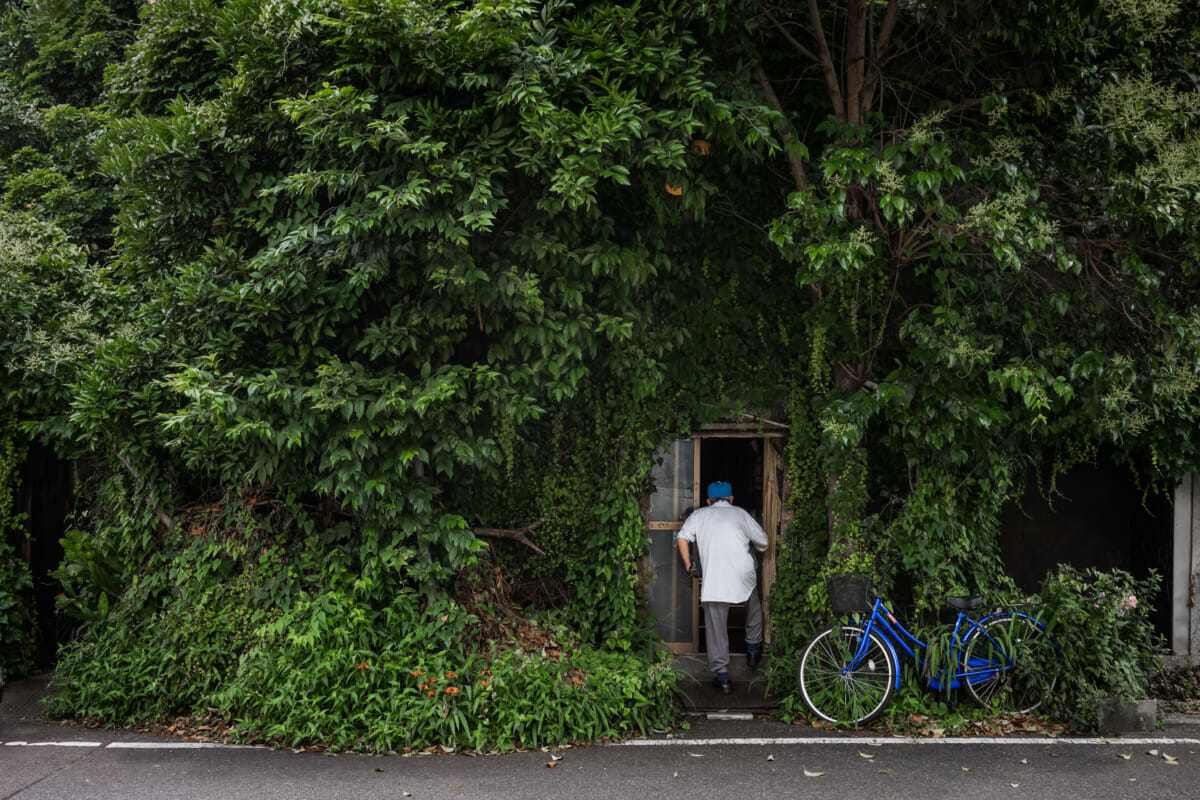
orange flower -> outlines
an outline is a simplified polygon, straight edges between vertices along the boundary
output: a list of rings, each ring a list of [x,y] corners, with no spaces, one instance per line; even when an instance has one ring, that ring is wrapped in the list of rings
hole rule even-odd
[[[457,673],[447,673],[445,677],[448,679],[452,679],[457,677]]]
[[[423,672],[419,670],[415,670],[415,671],[410,672],[411,675],[417,677],[415,676],[420,676],[424,674]]]
[[[370,669],[370,668],[369,664],[365,663],[360,663],[356,668],[356,669],[361,670],[366,670]]]
[[[431,677],[427,680],[431,683],[436,682],[438,679],[435,677]]]
[[[436,690],[431,690],[427,692],[427,696],[432,696],[436,694],[437,694]]]
[[[458,687],[452,687],[448,687],[445,691],[448,694],[455,694],[459,692]]]
[[[485,679],[481,678],[479,681],[480,685],[486,686],[489,682]]]
[[[425,690],[429,687],[425,684],[421,684],[420,686],[419,684],[419,689],[424,690]]]

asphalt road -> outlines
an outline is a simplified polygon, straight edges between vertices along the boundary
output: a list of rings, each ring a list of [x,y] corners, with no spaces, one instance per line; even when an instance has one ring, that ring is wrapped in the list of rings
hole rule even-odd
[[[17,683],[0,708],[0,799],[34,800],[256,798],[340,798],[370,800],[375,798],[537,800],[550,798],[674,798],[734,800],[775,796],[794,798],[1015,798],[1112,800],[1200,798],[1200,720],[1175,718],[1160,732],[1109,739],[1025,738],[910,740],[827,734],[763,719],[749,721],[693,719],[691,729],[671,736],[620,744],[476,757],[461,754],[374,757],[204,745],[171,739],[50,724],[34,719]]]

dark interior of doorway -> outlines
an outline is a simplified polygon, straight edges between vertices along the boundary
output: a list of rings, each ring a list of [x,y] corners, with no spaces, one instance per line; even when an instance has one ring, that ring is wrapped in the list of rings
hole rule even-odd
[[[732,485],[735,504],[743,508],[762,524],[763,480],[763,440],[759,438],[721,438],[701,438],[700,445],[700,489],[702,498],[707,498],[707,486],[714,481],[726,481]],[[745,653],[745,606],[736,606],[730,609],[728,620],[730,653]],[[701,652],[707,651],[704,618],[702,614],[699,619],[699,644]],[[761,595],[761,561],[759,561],[759,582]]]
[[[39,668],[48,668],[55,662],[58,646],[65,638],[65,630],[74,628],[73,622],[67,621],[56,608],[56,596],[62,588],[53,575],[63,557],[62,538],[65,532],[65,521],[70,511],[73,498],[72,463],[58,458],[50,448],[39,444],[31,444],[22,469],[20,491],[15,499],[17,508],[25,515],[25,530],[13,532],[12,542],[29,566],[34,586],[32,593],[26,600],[31,606],[37,626],[35,664]]]

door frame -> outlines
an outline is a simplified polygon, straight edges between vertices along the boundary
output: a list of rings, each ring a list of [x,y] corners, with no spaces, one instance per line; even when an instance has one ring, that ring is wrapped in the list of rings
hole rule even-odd
[[[761,592],[764,620],[764,643],[771,643],[771,621],[770,594],[777,572],[777,561],[783,516],[785,496],[782,455],[782,443],[788,426],[763,420],[749,423],[716,423],[702,426],[696,434],[688,438],[693,446],[692,481],[693,512],[702,503],[701,468],[703,457],[703,440],[719,438],[757,439],[762,441],[762,525],[768,539],[768,546],[763,555]],[[691,642],[664,642],[669,651],[681,654],[699,652],[699,581],[692,579],[691,596]],[[648,531],[678,531],[683,526],[683,520],[675,521],[646,521]],[[682,564],[677,549],[672,548],[671,581],[682,573]]]

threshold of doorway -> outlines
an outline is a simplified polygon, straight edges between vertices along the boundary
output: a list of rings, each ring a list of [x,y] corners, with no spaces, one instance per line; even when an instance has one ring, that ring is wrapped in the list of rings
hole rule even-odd
[[[751,670],[746,666],[744,654],[731,654],[729,668],[733,691],[731,695],[724,695],[712,686],[712,673],[708,671],[705,654],[680,654],[673,659],[671,666],[676,675],[677,699],[683,711],[697,713],[750,714],[768,712],[777,706],[776,701],[766,690],[766,682],[761,670]]]

